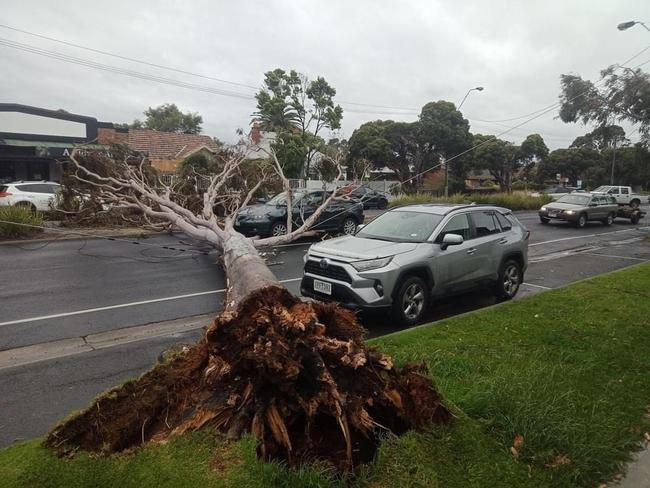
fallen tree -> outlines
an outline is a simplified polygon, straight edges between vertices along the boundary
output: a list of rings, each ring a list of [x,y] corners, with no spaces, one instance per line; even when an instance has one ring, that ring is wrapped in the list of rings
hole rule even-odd
[[[249,431],[259,440],[259,454],[267,459],[282,459],[293,465],[311,459],[326,460],[343,472],[372,459],[382,433],[398,434],[450,418],[422,365],[408,365],[398,370],[389,357],[363,343],[363,330],[353,313],[331,304],[301,301],[281,286],[258,253],[256,248],[284,243],[312,233],[311,226],[334,197],[334,192],[310,217],[296,224],[288,211],[286,235],[262,239],[247,238],[233,230],[236,211],[249,203],[265,178],[279,177],[288,195],[288,208],[291,208],[291,188],[274,153],[270,165],[260,170],[259,179],[244,192],[228,191],[228,184],[243,160],[243,156],[230,156],[204,192],[202,213],[192,213],[174,200],[173,188],[157,183],[144,171],[144,162],[124,160],[119,173],[104,175],[85,167],[74,152],[71,158],[79,180],[96,187],[103,198],[123,207],[139,209],[149,218],[170,223],[192,237],[208,242],[221,252],[228,283],[225,308],[200,341],[139,377],[98,397],[90,407],[54,428],[44,442],[64,455],[80,449],[101,453],[112,453],[198,429],[211,429],[235,438]],[[230,210],[224,218],[217,218],[213,210],[218,203]],[[341,163],[334,160],[338,173],[341,178]]]

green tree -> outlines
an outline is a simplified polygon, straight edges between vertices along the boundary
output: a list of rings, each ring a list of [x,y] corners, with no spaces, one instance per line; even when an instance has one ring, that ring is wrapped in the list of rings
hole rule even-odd
[[[630,122],[639,126],[639,131],[646,145],[650,136],[650,76],[639,69],[620,68],[619,66],[611,66],[601,72],[604,83],[603,87],[598,87],[589,80],[583,80],[579,75],[561,75],[560,112],[560,118],[565,122],[581,122],[585,124],[592,124],[598,127],[611,126],[613,120]]]
[[[392,160],[393,156],[391,145],[386,136],[386,130],[395,122],[378,120],[365,123],[355,130],[349,140],[349,144],[348,162],[352,164],[357,161],[370,161],[375,168],[379,169],[390,164]]]
[[[316,153],[324,148],[325,142],[321,135],[324,129],[335,130],[340,129],[343,112],[342,108],[334,103],[335,90],[322,76],[312,80],[294,70],[287,72],[281,68],[265,73],[264,86],[255,96],[257,101],[257,111],[253,114],[260,123],[263,130],[276,132],[279,142],[273,145],[275,150],[282,151],[277,145],[290,143],[290,155],[305,154],[300,165],[300,174],[305,178],[309,173],[311,162]],[[297,160],[280,160],[282,164],[293,167]],[[303,150],[297,151],[297,144],[303,144]]]
[[[623,128],[617,125],[610,125],[596,128],[595,130],[582,136],[577,137],[570,146],[572,148],[587,148],[599,151],[606,149],[627,146],[629,143]]]
[[[529,172],[535,163],[540,163],[547,158],[549,151],[542,137],[538,134],[530,134],[519,147],[510,142],[499,139],[492,135],[474,134],[472,143],[476,147],[466,158],[473,170],[487,170],[495,178],[501,190],[508,192],[512,191],[513,176],[520,171]]]
[[[500,187],[501,191],[509,191],[511,187],[517,152],[517,147],[510,142],[496,138],[494,135],[489,135],[475,134],[473,137],[473,145],[477,146],[467,159],[473,170],[487,170],[496,180]]]
[[[546,183],[555,182],[557,174],[569,178],[569,183],[576,184],[577,180],[583,180],[583,186],[596,186],[602,183],[602,174],[607,171],[607,167],[603,160],[602,155],[596,150],[589,148],[571,148],[567,149],[558,149],[553,151],[538,165],[537,178],[540,183]]]
[[[414,157],[414,172],[418,174],[433,167],[442,161],[457,155],[470,147],[472,139],[469,129],[469,122],[463,118],[462,113],[450,102],[441,100],[434,102],[430,102],[423,106],[416,129],[417,147]],[[459,179],[464,179],[465,171],[464,161],[461,157],[449,162],[449,173]]]
[[[143,128],[151,129],[163,132],[170,132],[194,134],[199,134],[202,130],[201,124],[203,123],[202,116],[197,113],[188,112],[183,114],[175,104],[163,104],[157,107],[149,107],[144,113],[146,118],[144,122],[136,120],[127,127],[132,128]]]

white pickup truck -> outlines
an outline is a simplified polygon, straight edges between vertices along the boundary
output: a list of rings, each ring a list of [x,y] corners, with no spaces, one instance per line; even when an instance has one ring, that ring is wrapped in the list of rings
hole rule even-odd
[[[628,205],[633,208],[638,208],[641,203],[648,203],[649,197],[644,195],[634,194],[630,186],[617,186],[605,185],[599,187],[592,191],[592,193],[597,193],[608,194],[614,197],[619,205]]]

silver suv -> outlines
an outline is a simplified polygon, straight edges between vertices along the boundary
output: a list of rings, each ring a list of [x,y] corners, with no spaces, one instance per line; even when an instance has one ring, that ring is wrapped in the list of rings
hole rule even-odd
[[[411,325],[420,321],[432,299],[465,291],[483,285],[490,285],[499,298],[509,299],[515,296],[522,282],[527,263],[529,231],[524,228],[508,209],[492,206],[423,204],[396,208],[381,215],[359,230],[356,234],[312,244],[306,255],[301,288],[302,295],[325,301],[335,301],[350,308],[371,309],[390,309],[395,319],[404,325]]]

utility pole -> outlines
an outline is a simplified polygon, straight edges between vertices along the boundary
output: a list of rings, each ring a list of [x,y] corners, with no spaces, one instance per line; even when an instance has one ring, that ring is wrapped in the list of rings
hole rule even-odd
[[[610,184],[610,185],[614,185],[614,173],[615,169],[616,153],[616,138],[614,138],[613,145],[613,153],[611,169]]]

